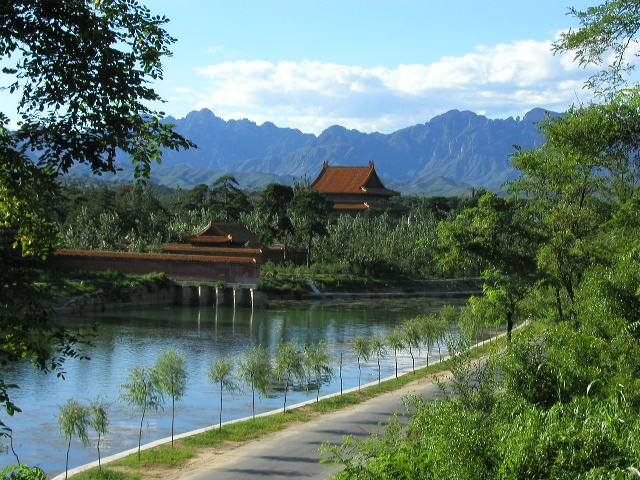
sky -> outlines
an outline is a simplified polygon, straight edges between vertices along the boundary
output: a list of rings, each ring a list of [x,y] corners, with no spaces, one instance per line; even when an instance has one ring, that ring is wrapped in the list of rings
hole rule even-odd
[[[166,15],[171,21],[165,28],[178,40],[172,47],[173,56],[164,61],[164,79],[153,86],[167,102],[160,107],[166,114],[180,119],[194,109],[208,108],[224,120],[247,118],[260,124],[266,121],[316,134],[334,123],[367,132],[378,131],[386,133],[423,122],[452,109],[469,110],[493,118],[520,117],[535,106],[563,112],[571,103],[589,101],[590,95],[582,87],[589,73],[573,62],[571,55],[552,55],[551,44],[560,32],[578,24],[567,12],[570,5],[582,10],[598,0],[229,0],[142,0],[154,13]]]

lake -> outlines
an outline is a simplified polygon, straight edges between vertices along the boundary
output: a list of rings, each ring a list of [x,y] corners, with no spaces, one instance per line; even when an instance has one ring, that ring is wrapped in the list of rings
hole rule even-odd
[[[273,355],[280,341],[293,341],[302,345],[325,340],[334,359],[344,355],[343,380],[345,389],[357,386],[358,374],[356,359],[351,350],[351,342],[356,335],[384,334],[396,325],[420,313],[437,310],[443,304],[465,304],[465,299],[404,299],[328,300],[313,302],[273,302],[268,309],[178,307],[69,316],[56,320],[70,327],[99,323],[99,334],[85,352],[91,360],[69,359],[65,365],[65,379],[41,373],[25,362],[5,368],[5,382],[20,384],[20,389],[11,392],[12,399],[24,412],[3,419],[14,431],[14,447],[22,463],[41,466],[51,477],[64,469],[66,442],[59,434],[56,419],[58,407],[71,397],[84,403],[99,397],[111,403],[109,412],[110,432],[101,445],[102,457],[136,446],[140,413],[119,401],[120,385],[126,382],[129,368],[153,364],[157,356],[169,347],[174,347],[185,356],[189,377],[186,394],[176,405],[176,434],[218,423],[218,389],[209,383],[207,372],[213,359],[224,355],[237,360],[246,348],[261,344]],[[170,401],[164,411],[152,412],[144,419],[143,443],[170,436]],[[249,416],[251,412],[250,388],[245,392],[226,396],[222,421]],[[93,434],[91,447],[83,447],[77,440],[71,443],[70,468],[98,459]],[[276,392],[256,401],[256,413],[282,408],[282,394]],[[300,387],[289,393],[287,401],[289,405],[315,397],[315,390]],[[362,368],[362,384],[377,379],[377,363],[374,358]],[[339,391],[339,380],[337,376],[322,385],[320,395]],[[392,355],[382,363],[382,377],[394,375],[394,363]],[[407,352],[399,357],[401,370],[411,369],[411,359]],[[10,452],[0,455],[0,466],[16,463]],[[425,352],[415,365],[423,365]],[[438,358],[436,349],[431,358]]]

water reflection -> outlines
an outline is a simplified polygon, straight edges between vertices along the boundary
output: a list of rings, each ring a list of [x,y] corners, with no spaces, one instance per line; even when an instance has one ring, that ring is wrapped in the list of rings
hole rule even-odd
[[[343,380],[345,389],[356,386],[358,369],[350,347],[353,336],[383,333],[417,313],[435,309],[445,303],[462,302],[449,299],[398,299],[394,300],[332,301],[308,303],[276,303],[266,310],[215,308],[173,308],[109,313],[61,318],[61,322],[72,326],[99,323],[99,333],[92,347],[87,350],[90,361],[68,360],[65,380],[37,372],[28,364],[12,365],[5,370],[5,381],[20,384],[20,389],[12,394],[14,400],[24,411],[11,418],[3,418],[15,431],[14,445],[23,463],[39,465],[51,475],[64,469],[65,441],[57,434],[57,407],[71,397],[85,403],[98,396],[112,402],[110,412],[111,432],[105,440],[102,451],[105,456],[136,446],[138,413],[118,400],[119,386],[125,382],[130,368],[143,365],[152,365],[159,354],[171,345],[185,355],[189,378],[186,396],[176,405],[176,433],[218,423],[216,387],[209,384],[207,372],[213,359],[224,355],[237,360],[247,347],[260,344],[273,354],[281,341],[309,344],[325,339],[335,361],[336,377],[322,385],[320,395],[340,390],[336,361],[342,352],[344,357]],[[170,435],[170,415],[163,411],[148,416],[143,434],[144,442]],[[251,399],[248,392],[225,397],[223,421],[250,415]],[[85,448],[74,442],[70,457],[70,465],[79,465],[96,459],[95,448]],[[256,411],[266,411],[282,407],[282,397],[275,393],[257,401]],[[316,397],[313,387],[293,389],[287,401],[291,404]],[[362,370],[362,383],[377,380],[377,364],[373,358]],[[382,364],[382,376],[393,375],[394,362],[391,356]],[[410,369],[412,359],[404,353],[399,356],[400,369]],[[15,459],[9,455],[0,455],[0,465],[12,464]],[[437,358],[437,350],[431,352],[432,358]],[[417,364],[425,362],[423,353]]]

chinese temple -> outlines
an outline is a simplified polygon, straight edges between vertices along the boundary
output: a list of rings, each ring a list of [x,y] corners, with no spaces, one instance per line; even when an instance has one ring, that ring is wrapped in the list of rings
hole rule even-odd
[[[325,160],[322,170],[310,187],[315,190],[325,195],[327,199],[333,203],[333,208],[338,211],[351,212],[363,211],[372,208],[386,208],[391,197],[400,195],[399,192],[386,188],[375,171],[374,162],[370,161],[368,166],[330,166]]]

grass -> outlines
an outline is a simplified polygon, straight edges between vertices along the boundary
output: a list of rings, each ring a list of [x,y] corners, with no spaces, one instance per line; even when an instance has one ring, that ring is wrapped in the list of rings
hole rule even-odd
[[[181,465],[196,454],[196,449],[221,447],[227,442],[241,443],[259,438],[269,433],[279,431],[292,424],[307,422],[319,415],[336,411],[365,401],[376,396],[399,389],[414,381],[447,371],[450,364],[449,360],[417,370],[414,374],[408,374],[387,380],[375,385],[356,391],[324,399],[297,409],[235,423],[223,426],[222,430],[215,429],[177,441],[175,450],[165,445],[146,450],[141,453],[141,461],[137,460],[137,453],[110,465],[128,467],[129,469],[146,468],[159,465],[169,467]],[[507,339],[503,338],[474,349],[470,353],[470,358],[479,358],[505,345]],[[127,472],[121,477],[80,476],[84,475],[95,475],[96,468],[72,477],[79,480],[104,478],[118,480],[122,479],[138,480],[142,472]],[[521,334],[520,330],[513,335]]]
[[[194,450],[179,444],[174,449],[169,445],[163,445],[140,452],[140,458],[138,458],[138,454],[136,453],[112,464],[115,466],[136,467],[147,467],[156,465],[173,466],[180,465],[195,455]]]
[[[138,480],[142,474],[137,472],[127,473],[104,468],[102,470],[98,469],[92,469],[73,476],[74,479],[79,480]]]

